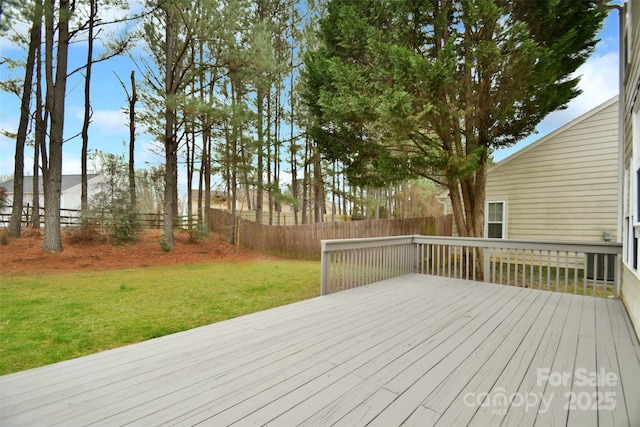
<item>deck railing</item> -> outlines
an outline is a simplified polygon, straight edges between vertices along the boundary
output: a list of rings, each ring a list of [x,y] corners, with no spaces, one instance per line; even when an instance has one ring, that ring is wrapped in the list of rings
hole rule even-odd
[[[469,280],[478,280],[499,284],[602,297],[619,297],[621,244],[602,242],[561,242],[522,240],[444,237],[408,236],[358,239],[322,240],[321,294],[326,294],[368,284],[409,273],[420,273]]]

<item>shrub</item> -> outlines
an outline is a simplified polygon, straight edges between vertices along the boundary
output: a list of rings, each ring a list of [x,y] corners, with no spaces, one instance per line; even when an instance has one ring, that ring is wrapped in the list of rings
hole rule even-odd
[[[169,244],[165,234],[163,233],[158,240],[161,248],[164,252],[168,252],[171,250],[171,246]]]
[[[100,232],[95,226],[91,225],[86,225],[78,227],[67,228],[68,242],[70,244],[76,244],[86,242],[92,242],[101,240]]]
[[[199,223],[189,229],[189,242],[194,243],[203,240],[209,236],[209,230],[207,225],[203,223]]]

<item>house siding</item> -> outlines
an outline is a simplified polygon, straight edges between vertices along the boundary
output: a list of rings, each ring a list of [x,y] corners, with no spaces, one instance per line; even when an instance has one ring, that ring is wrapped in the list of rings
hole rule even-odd
[[[610,231],[614,240],[617,227],[618,98],[614,98],[582,116],[564,127],[495,165],[488,173],[486,189],[486,201],[505,200],[507,204],[507,238],[566,241],[603,241],[603,231]]]
[[[634,110],[640,109],[640,99],[638,99],[638,88],[640,84],[640,2],[634,0],[631,9],[631,22],[626,22],[626,26],[632,29],[631,52],[630,60],[625,69],[623,82],[624,86],[624,166],[625,170],[631,169],[633,153],[633,125],[632,114]],[[623,262],[621,290],[622,298],[639,339],[640,337],[640,279],[637,271]],[[624,196],[625,202],[623,216],[627,217],[630,204],[628,200],[629,194],[628,183],[625,182]]]

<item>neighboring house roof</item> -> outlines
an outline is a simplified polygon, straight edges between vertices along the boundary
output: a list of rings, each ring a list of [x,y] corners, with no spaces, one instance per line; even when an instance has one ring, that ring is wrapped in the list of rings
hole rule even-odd
[[[61,190],[63,192],[69,189],[77,186],[81,184],[82,175],[78,174],[72,175],[62,175]],[[25,176],[23,183],[23,193],[33,193],[33,176]],[[8,194],[13,194],[14,180],[13,179],[0,183],[0,187],[4,187],[7,191]],[[38,180],[39,186],[39,192],[43,192],[43,178],[41,175]],[[87,179],[88,181],[100,175],[98,174],[88,174]]]
[[[557,135],[595,115],[612,105],[618,102],[619,96],[617,95],[592,109],[552,132],[544,136],[502,160],[494,164],[489,170],[489,172],[506,164],[523,155],[533,149],[556,137]]]

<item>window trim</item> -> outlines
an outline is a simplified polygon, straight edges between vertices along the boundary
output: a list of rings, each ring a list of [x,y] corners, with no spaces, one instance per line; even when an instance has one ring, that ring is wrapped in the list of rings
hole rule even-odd
[[[486,200],[485,205],[484,233],[484,236],[488,238],[489,230],[489,205],[498,203],[502,204],[502,239],[506,239],[507,237],[508,204],[506,199],[493,199],[491,200]],[[499,222],[493,221],[490,223],[497,223]]]
[[[640,231],[640,209],[639,205],[640,201],[640,108],[636,108],[632,110],[632,149],[630,185],[629,203],[630,213],[633,219],[632,223],[634,227]]]

